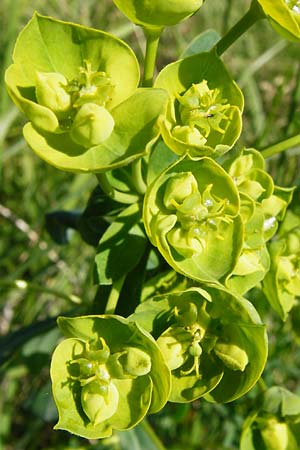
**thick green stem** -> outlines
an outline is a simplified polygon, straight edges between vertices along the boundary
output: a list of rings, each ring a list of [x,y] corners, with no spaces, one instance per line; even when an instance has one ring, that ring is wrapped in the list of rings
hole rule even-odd
[[[146,49],[144,66],[143,87],[151,87],[153,83],[153,79],[156,61],[158,46],[162,30],[163,29],[155,30],[143,29],[146,37]]]
[[[289,149],[297,146],[300,145],[300,134],[297,135],[277,143],[262,150],[261,153],[264,157],[265,158],[267,158],[279,153],[280,153]]]
[[[134,185],[135,188],[139,194],[145,194],[147,186],[146,185],[143,178],[142,173],[142,160],[141,158],[133,162],[131,167],[132,169],[132,181]]]
[[[242,18],[236,23],[214,47],[211,51],[215,51],[218,56],[220,56],[241,36],[253,25],[260,19],[264,18],[265,16],[260,5],[254,0],[251,4],[250,8]]]
[[[123,285],[126,277],[124,274],[122,277],[121,277],[113,283],[109,297],[107,303],[105,311],[105,314],[114,314]]]
[[[136,202],[139,200],[139,196],[134,194],[131,194],[119,191],[113,188],[109,182],[107,177],[105,173],[96,173],[96,176],[98,180],[100,186],[104,193],[109,197],[118,202],[127,204],[131,204]]]

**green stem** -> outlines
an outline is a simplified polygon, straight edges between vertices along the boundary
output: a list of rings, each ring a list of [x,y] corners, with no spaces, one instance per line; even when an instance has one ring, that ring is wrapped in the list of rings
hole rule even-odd
[[[125,193],[117,190],[113,188],[109,182],[106,174],[104,173],[96,173],[96,175],[99,184],[104,193],[109,197],[114,200],[121,203],[130,204],[137,202],[139,200],[139,196],[134,194]]]
[[[285,140],[279,142],[262,150],[261,153],[264,157],[265,158],[267,158],[284,151],[297,146],[300,145],[300,134],[297,135],[289,138]]]
[[[143,87],[151,87],[153,83],[153,79],[156,61],[158,46],[162,30],[163,29],[155,30],[150,30],[145,28],[144,31],[146,38],[146,49],[144,66]]]
[[[268,389],[266,384],[262,378],[260,378],[257,383],[258,386],[261,392],[262,393],[263,393]]]
[[[260,19],[264,18],[265,16],[261,7],[256,0],[253,0],[249,9],[246,13],[218,42],[213,48],[212,51],[215,51],[218,56],[220,56],[241,36],[253,25]]]
[[[144,419],[141,423],[140,425],[143,429],[145,433],[149,436],[152,442],[158,450],[166,450],[166,449],[146,419]]]
[[[132,181],[134,185],[134,186],[139,194],[145,194],[147,186],[146,185],[143,179],[142,172],[142,159],[140,158],[132,163],[131,170],[132,168]]]
[[[114,314],[118,301],[121,292],[126,276],[127,275],[124,275],[121,277],[113,283],[110,294],[108,298],[108,299],[105,310],[105,314]]]

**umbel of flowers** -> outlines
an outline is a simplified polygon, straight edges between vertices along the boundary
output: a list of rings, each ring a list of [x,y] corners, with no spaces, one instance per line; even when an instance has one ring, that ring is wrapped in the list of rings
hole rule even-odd
[[[61,169],[77,172],[108,172],[98,175],[103,191],[114,200],[104,207],[107,216],[96,259],[100,285],[112,285],[108,305],[125,288],[128,274],[132,275],[142,261],[144,271],[168,264],[179,279],[176,292],[166,281],[171,272],[150,280],[151,292],[141,294],[137,308],[131,304],[126,319],[118,315],[90,315],[72,318],[61,317],[57,322],[66,339],[60,342],[54,352],[51,365],[53,392],[59,415],[57,427],[90,439],[108,437],[115,430],[127,430],[139,423],[147,414],[159,411],[168,402],[189,402],[202,397],[213,402],[231,402],[250,390],[261,376],[267,357],[266,329],[252,304],[250,290],[262,281],[264,293],[271,305],[284,319],[299,295],[300,224],[282,225],[278,236],[274,236],[291,200],[292,189],[277,187],[265,169],[264,158],[254,149],[235,150],[232,158],[225,154],[235,146],[241,132],[244,101],[242,93],[214,51],[196,54],[168,65],[159,73],[152,88],[139,88],[140,71],[136,57],[127,44],[108,33],[35,14],[20,34],[15,47],[12,64],[6,71],[5,79],[10,96],[29,121],[24,128],[24,136],[30,147],[44,160]],[[267,393],[275,410],[263,408],[249,418],[243,433],[242,449],[254,449],[252,443],[258,438],[262,449],[295,450],[292,426],[288,422],[293,410],[298,421],[298,401],[293,397],[294,410],[285,406],[289,395],[282,391]],[[173,25],[195,13],[202,6],[203,0],[128,1],[114,0],[115,4],[135,23],[146,28],[148,56],[164,26]],[[299,39],[299,0],[253,0],[251,8],[269,19],[276,30],[293,41]],[[145,69],[144,86],[152,79]],[[152,154],[153,145],[161,135],[161,141]],[[160,296],[156,282],[166,288]],[[124,195],[114,198],[117,189]],[[247,292],[249,300],[240,297]]]

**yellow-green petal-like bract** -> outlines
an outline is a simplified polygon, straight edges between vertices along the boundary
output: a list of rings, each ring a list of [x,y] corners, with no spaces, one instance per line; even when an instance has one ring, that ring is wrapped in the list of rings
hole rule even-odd
[[[299,42],[300,38],[300,0],[254,0],[259,3],[264,13],[274,29],[277,32],[284,38],[295,42]]]

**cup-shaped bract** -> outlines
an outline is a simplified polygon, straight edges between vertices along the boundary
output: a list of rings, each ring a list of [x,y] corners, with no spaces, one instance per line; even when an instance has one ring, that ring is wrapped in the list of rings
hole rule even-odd
[[[161,29],[166,26],[175,25],[195,13],[203,4],[203,0],[163,0],[165,1],[157,0],[113,0],[117,7],[134,23],[142,26],[148,29]]]
[[[300,397],[296,395],[284,388],[275,386],[266,391],[260,403],[260,408],[249,416],[244,423],[243,430],[241,437],[240,450],[255,450],[259,448],[261,450],[299,450],[299,432],[300,404]]]
[[[35,14],[19,35],[14,50],[13,63],[6,71],[5,80],[9,93],[16,104],[30,121],[24,128],[25,139],[32,149],[43,159],[55,166],[64,170],[85,172],[89,171],[100,172],[126,164],[139,157],[149,149],[159,134],[156,122],[160,114],[164,112],[168,96],[163,90],[153,89],[137,89],[140,74],[137,60],[133,52],[127,44],[110,34],[97,30]]]
[[[266,332],[256,311],[250,303],[243,298],[235,296],[222,288],[207,287],[205,289],[195,287],[181,292],[175,292],[153,297],[139,305],[131,318],[139,323],[157,338],[157,342],[171,371],[172,388],[169,401],[180,402],[189,402],[205,395],[209,401],[229,402],[245,394],[255,383],[260,376],[266,362],[267,350]]]
[[[287,39],[295,42],[299,42],[300,38],[300,4],[299,0],[254,0],[259,3],[262,8],[263,12],[270,22],[275,31],[279,33],[283,37]]]
[[[271,241],[268,247],[271,257],[271,265],[270,270],[263,281],[263,290],[270,304],[273,308],[280,316],[282,320],[286,320],[288,314],[295,304],[300,295],[300,226],[296,226],[282,235],[277,240]]]
[[[195,158],[185,157],[177,161],[158,176],[149,187],[145,195],[143,216],[146,231],[153,245],[157,247],[168,263],[178,272],[188,277],[201,282],[215,281],[226,277],[233,269],[240,254],[243,240],[243,228],[239,212],[239,198],[237,190],[230,176],[213,160],[207,157]]]
[[[53,354],[51,365],[51,375],[54,399],[58,409],[59,421],[55,428],[63,429],[84,437],[94,439],[105,437],[111,435],[113,429],[125,430],[134,426],[142,420],[147,412],[156,412],[162,408],[168,399],[170,388],[170,372],[157,345],[151,335],[138,325],[119,316],[84,316],[75,318],[59,318],[59,326],[67,338],[58,345]]]
[[[221,60],[212,53],[200,53],[170,64],[160,72],[153,86],[165,89],[169,95],[169,101],[166,116],[160,120],[162,136],[167,146],[177,154],[181,155],[187,153],[196,156],[208,156],[217,157],[225,153],[234,145],[240,134],[242,126],[241,116],[244,102],[242,93],[231,77]]]

